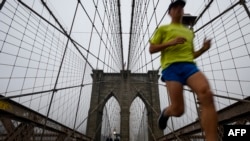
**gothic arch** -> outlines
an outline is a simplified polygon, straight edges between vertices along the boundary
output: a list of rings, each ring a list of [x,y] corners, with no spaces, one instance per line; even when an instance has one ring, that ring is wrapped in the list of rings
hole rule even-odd
[[[105,73],[101,70],[93,70],[93,75],[92,73],[93,80],[91,100],[90,107],[89,111],[93,111],[91,114],[90,112],[88,118],[87,131],[87,135],[96,139],[93,141],[100,141],[101,133],[100,129],[99,124],[102,120],[103,109],[108,100],[113,96],[117,101],[121,109],[120,115],[121,115],[120,131],[121,139],[123,141],[129,141],[129,125],[130,107],[135,98],[139,97],[144,104],[147,111],[148,127],[150,128],[150,132],[148,136],[149,141],[154,139],[163,135],[163,131],[159,130],[156,123],[159,115],[156,113],[160,113],[160,108],[159,91],[157,83],[159,78],[158,71],[150,71],[147,73],[143,73],[135,74],[128,71],[122,71],[119,73]],[[97,105],[101,105],[96,109],[95,109]]]

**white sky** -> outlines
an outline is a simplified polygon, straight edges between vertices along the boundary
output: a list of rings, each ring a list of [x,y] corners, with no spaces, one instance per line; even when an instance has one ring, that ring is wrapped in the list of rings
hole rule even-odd
[[[66,26],[68,30],[71,24],[77,0],[69,0],[71,1],[65,0],[54,0],[52,1],[47,1],[49,6],[57,17],[59,17],[60,22],[64,23]],[[123,36],[123,45],[124,57],[124,61],[127,62],[128,52],[129,36],[130,35],[125,33],[129,33],[130,29],[131,15],[132,4],[131,0],[120,0],[121,4],[121,12],[122,28]],[[184,9],[185,13],[189,13],[192,15],[196,15],[202,10],[204,5],[204,1],[206,2],[209,0],[187,0],[187,1],[186,5]],[[167,9],[170,2],[170,0],[159,0],[159,5],[157,9],[159,14],[159,18],[161,18],[162,14],[165,13],[166,9]],[[84,1],[83,3],[85,7],[94,7],[93,6],[93,1]],[[87,29],[79,28],[79,30],[73,30],[73,32],[88,32]],[[167,24],[170,20],[170,18],[167,14],[166,17],[162,24]],[[90,11],[92,10],[89,8],[89,12]],[[147,10],[151,10],[150,8]],[[147,12],[150,13],[150,11]],[[82,24],[78,25],[81,26],[81,25]]]

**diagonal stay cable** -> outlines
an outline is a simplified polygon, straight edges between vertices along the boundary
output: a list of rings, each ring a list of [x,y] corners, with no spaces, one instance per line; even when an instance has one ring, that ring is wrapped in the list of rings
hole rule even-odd
[[[46,5],[44,5],[49,12],[56,22],[60,27],[63,30],[61,30],[57,27],[51,23],[46,19],[38,13],[35,11],[25,3],[21,0],[18,0],[21,4],[30,10],[34,13],[39,17],[41,18],[49,24],[54,28],[56,29],[67,37],[72,42],[74,46],[84,59],[88,62],[89,66],[93,69],[93,66],[89,63],[85,57],[79,49],[76,44],[76,41],[73,40],[70,35],[68,35],[67,31],[66,31],[54,15],[53,13],[48,7],[45,2],[42,3]]]
[[[216,97],[218,97],[228,99],[237,101],[242,102],[250,103],[250,100],[241,99],[232,97],[224,96],[216,94],[212,94]],[[165,84],[156,83],[152,82],[150,82],[143,80],[137,79],[135,79],[133,80],[140,81],[142,82],[132,82],[135,83],[146,83],[155,84],[160,86],[167,87]],[[188,91],[193,93],[193,91],[189,89],[184,88],[183,90]]]
[[[143,95],[145,95],[140,91],[137,89],[139,88],[133,87],[135,88],[137,92],[141,94],[140,96],[143,97],[143,98],[148,106],[151,108],[156,115],[160,115],[160,113],[158,113],[146,99]],[[167,126],[171,131],[176,138],[181,141],[181,140],[178,136],[174,131],[173,129],[172,129],[168,126]]]
[[[69,36],[67,36],[68,38],[65,48],[62,59],[60,65],[57,75],[56,80],[54,85],[54,89],[56,89],[58,84],[59,76],[60,76],[62,67],[65,60],[66,53],[68,48],[69,40],[70,42],[70,37],[73,27],[75,21],[76,15],[78,9],[78,5],[77,3],[73,19],[71,26],[69,35],[67,33],[67,32],[63,27],[61,24],[54,15],[47,5],[44,1],[45,0],[41,0],[42,3],[47,10],[64,32],[66,34]],[[51,97],[49,104],[48,110],[47,111],[46,118],[44,122],[44,125],[42,129],[42,134],[40,139],[41,141],[43,140],[43,136],[45,132],[45,127],[47,123],[47,121],[49,117],[50,112],[53,100],[54,100],[55,92],[56,91],[53,91]],[[84,55],[83,57],[85,58]]]
[[[91,19],[87,11],[81,1],[79,1],[81,6],[85,12],[88,18],[93,25],[94,23]],[[102,40],[102,35],[101,35],[95,25],[94,28],[97,32],[97,34]],[[113,55],[112,56],[113,60],[116,60]],[[108,46],[104,43],[103,39],[102,41],[105,45],[106,47]],[[115,62],[117,65],[118,66],[120,65],[115,61]],[[108,51],[110,52],[109,49]],[[112,54],[111,52],[110,54]]]
[[[112,26],[117,25],[109,18],[112,17],[107,15],[113,15],[117,13],[116,11],[108,13],[108,9],[107,4],[106,2],[105,4],[103,0],[103,5],[105,9],[104,15],[104,19],[102,19],[100,13],[101,13],[98,9],[98,3],[95,3],[93,0],[94,5],[96,10],[95,10],[97,15],[99,18],[103,26],[102,25],[102,29],[100,35],[102,35],[104,31],[107,37],[107,40],[111,46],[110,46],[111,50],[109,49],[107,47],[107,43],[103,44],[105,45],[105,47],[110,54],[112,49],[113,53],[114,51],[114,58],[118,58],[113,60],[117,61],[115,60],[121,60],[118,62],[119,66],[122,66],[121,62],[123,62],[121,58],[118,56],[123,56],[123,53],[121,53],[120,49],[114,48],[114,46],[122,46],[122,44],[114,45],[112,45],[112,43],[108,35],[108,32],[104,25],[106,16],[109,20],[108,21],[109,25],[108,23],[108,30],[110,29],[112,30],[111,23],[113,23]],[[116,36],[118,35],[116,34],[118,34],[122,31],[120,30],[121,31],[111,31],[111,33],[112,37],[117,38],[120,38]],[[100,43],[105,41],[100,40]],[[94,22],[93,20],[92,25]],[[115,19],[117,18],[112,18]],[[95,28],[94,26],[93,28]],[[114,40],[116,41],[118,40]],[[115,43],[117,42],[113,42]],[[100,49],[100,46],[99,47]]]
[[[154,140],[155,141],[157,141],[154,133],[153,133],[152,129],[149,125],[148,123],[148,128]]]
[[[138,58],[139,57],[144,53],[142,52],[145,52],[148,45],[148,41],[144,46],[144,47],[141,51],[140,53],[135,53],[140,55],[136,55],[139,56],[136,58],[134,58],[130,56],[129,57],[128,59],[133,60],[135,61],[129,63],[128,68],[132,70],[134,69],[132,69],[135,65],[135,63],[139,62],[134,60],[138,60]],[[153,12],[149,21],[147,21],[147,26],[145,30],[145,31],[142,36],[145,37],[145,34],[146,36],[148,29],[149,31],[149,24],[151,23],[154,16],[153,16],[154,14],[156,19],[156,11],[154,10],[154,12]],[[157,24],[156,29],[158,28],[158,27],[161,23],[165,17],[166,13],[167,15],[167,9],[161,18],[160,21],[155,24]],[[135,72],[147,66],[147,65],[152,63],[153,62],[152,58],[151,61],[146,63],[137,69],[136,68]],[[132,44],[135,42],[130,41],[130,49],[132,46],[136,46]],[[159,0],[156,5],[154,7],[155,10],[157,7],[159,2]],[[133,33],[134,33],[133,29],[132,27],[130,32]],[[143,40],[143,37],[142,39],[139,44],[142,44]],[[160,57],[160,55],[154,59],[155,60]],[[133,34],[130,35],[133,36]],[[157,22],[157,19],[156,20]],[[131,51],[130,52],[131,54]]]
[[[56,29],[70,39],[73,44],[76,48],[77,50],[88,63],[91,67],[93,69],[92,65],[90,63],[86,58],[81,52],[78,48],[77,45],[86,51],[89,52],[90,56],[91,55],[103,63],[104,65],[110,67],[108,68],[112,68],[112,67],[105,63],[105,61],[98,59],[98,57],[94,55],[94,54],[90,52],[80,44],[70,37],[67,33],[63,28],[64,27],[60,26],[63,30],[63,31],[61,30],[53,24],[51,23],[46,19],[31,8],[26,4],[20,0],[18,0],[19,2],[34,13],[39,17],[41,18],[54,28]],[[99,31],[98,33],[99,37],[103,40],[100,41],[104,42],[101,35],[100,36]],[[55,16],[53,16],[56,21],[58,21]],[[108,46],[106,45],[108,44],[104,43],[106,47]],[[52,14],[54,14],[51,11],[49,12]],[[95,29],[97,32],[96,26]],[[111,51],[110,54],[112,54]],[[116,59],[114,58],[113,58],[114,60]],[[90,17],[89,18],[91,21]],[[114,70],[113,68],[112,70]]]
[[[97,106],[96,104],[96,108],[95,106],[92,111],[90,111],[89,115],[91,115],[103,104],[106,100],[106,98],[111,94],[109,93],[113,93],[112,92],[114,88],[106,95],[105,96],[102,100]],[[86,117],[86,118],[81,121],[83,122],[80,122],[78,126],[75,128],[77,129],[86,121],[88,117]]]

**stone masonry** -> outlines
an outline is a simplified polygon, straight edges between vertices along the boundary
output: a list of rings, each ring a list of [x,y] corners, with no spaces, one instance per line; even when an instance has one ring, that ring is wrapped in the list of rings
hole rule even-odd
[[[160,105],[158,83],[159,76],[157,71],[148,71],[148,73],[132,73],[129,71],[122,71],[119,73],[105,73],[101,70],[93,70],[92,79],[93,77],[92,93],[90,106],[87,127],[87,136],[94,138],[94,141],[100,141],[101,133],[101,127],[98,127],[102,121],[102,117],[103,109],[106,103],[110,97],[114,96],[117,100],[121,108],[121,121],[120,125],[121,129],[120,128],[121,141],[129,141],[129,111],[131,104],[136,97],[140,97],[144,103],[147,109],[148,113],[148,124],[151,131],[148,131],[149,137],[148,141],[152,141],[157,138],[163,136],[163,132],[158,129],[157,122],[158,117],[160,113]]]

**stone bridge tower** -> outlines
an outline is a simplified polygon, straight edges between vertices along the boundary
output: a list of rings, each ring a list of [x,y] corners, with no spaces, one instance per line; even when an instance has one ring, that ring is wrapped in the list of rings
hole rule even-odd
[[[136,97],[140,97],[144,103],[148,112],[148,126],[152,130],[148,132],[149,136],[149,141],[152,141],[157,138],[163,136],[163,132],[158,129],[157,121],[160,111],[159,91],[158,86],[158,77],[159,79],[158,71],[150,71],[147,73],[132,73],[129,71],[122,71],[119,73],[105,73],[101,70],[93,70],[92,76],[93,80],[92,93],[90,106],[87,127],[87,136],[91,137],[95,137],[94,141],[100,141],[101,133],[101,128],[97,126],[101,123],[102,119],[103,108],[110,97],[114,96],[117,100],[119,104],[121,109],[121,114],[120,112],[121,117],[120,130],[121,141],[129,141],[129,112],[131,104]]]

